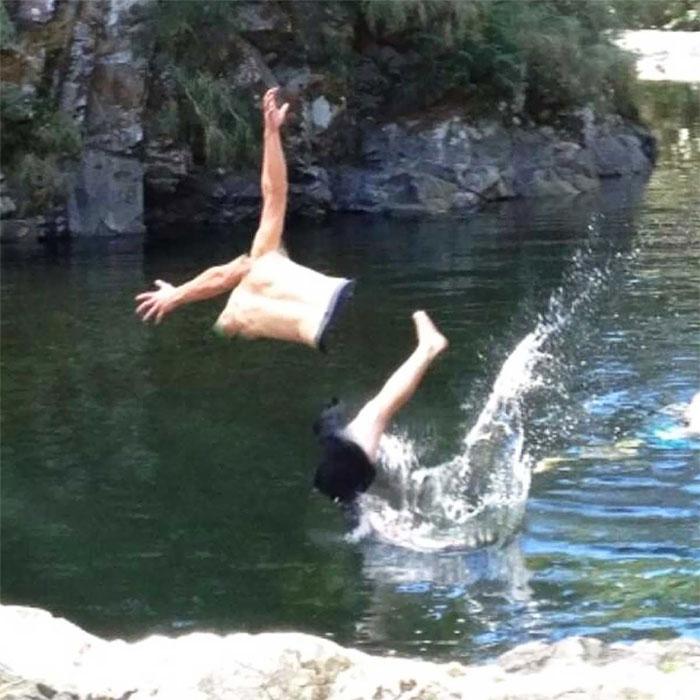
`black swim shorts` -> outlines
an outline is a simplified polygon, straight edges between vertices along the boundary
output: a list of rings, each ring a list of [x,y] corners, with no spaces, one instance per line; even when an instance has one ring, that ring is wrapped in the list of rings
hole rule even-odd
[[[376,476],[376,469],[362,448],[352,440],[338,433],[321,439],[322,456],[314,478],[314,485],[319,491],[335,501],[346,502],[352,501],[361,493],[367,490]]]
[[[355,288],[355,280],[347,280],[339,285],[332,297],[321,322],[316,338],[316,345],[321,352],[327,353],[327,341],[329,333],[333,325],[337,320],[343,308],[352,296]]]
[[[345,422],[338,402],[335,398],[324,411],[314,425],[314,431],[317,435],[322,451],[322,455],[314,479],[314,485],[319,491],[335,501],[346,503],[352,502],[359,494],[367,490],[376,477],[376,468],[361,446],[344,434],[343,430]]]

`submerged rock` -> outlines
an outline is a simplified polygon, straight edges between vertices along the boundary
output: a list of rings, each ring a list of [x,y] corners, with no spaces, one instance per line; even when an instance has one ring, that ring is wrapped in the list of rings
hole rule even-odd
[[[41,609],[0,605],[0,695],[8,700],[28,700],[36,698],[109,700],[159,697],[182,700],[256,700],[260,698],[315,700],[450,698],[532,699],[537,698],[662,698],[693,699],[700,679],[700,640],[639,641],[629,645],[604,643],[594,638],[572,637],[553,644],[534,642],[521,645],[486,664],[472,665],[372,656],[311,635],[290,633],[228,634],[193,633],[177,638],[154,636],[132,643],[102,640]]]

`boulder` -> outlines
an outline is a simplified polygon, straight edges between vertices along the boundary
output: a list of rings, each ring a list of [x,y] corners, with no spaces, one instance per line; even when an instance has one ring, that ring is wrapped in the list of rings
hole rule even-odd
[[[318,166],[309,165],[294,168],[290,174],[289,197],[289,211],[293,214],[300,214],[306,217],[320,219],[329,211],[332,203],[332,195],[330,187],[330,179],[327,170]]]
[[[257,89],[261,92],[270,87],[277,85],[277,81],[274,75],[267,65],[260,51],[252,44],[240,36],[235,40],[236,46],[240,53],[241,58],[237,65],[231,81],[233,85],[239,88]]]
[[[146,64],[144,59],[137,57],[134,53],[130,36],[137,28],[133,21],[132,8],[142,0],[110,0],[107,11],[103,18],[103,28],[97,47],[97,53],[91,73],[86,125],[89,145],[122,155],[133,155],[143,139],[143,113],[146,89]]]
[[[0,170],[0,219],[6,218],[16,212],[17,207],[8,190],[4,175]]]
[[[74,177],[74,183],[69,199],[68,206],[69,228],[72,233],[79,236],[110,236],[130,234],[140,234],[144,232],[143,217],[143,187],[144,169],[143,164],[138,158],[121,156],[101,150],[89,148],[84,153],[82,160]]]
[[[53,19],[56,8],[56,0],[23,0],[19,5],[17,12],[17,18],[20,22],[28,24],[45,24],[49,22]]]
[[[156,193],[164,195],[174,194],[180,181],[187,175],[191,167],[192,157],[188,147],[177,144],[169,139],[155,139],[148,142],[144,161],[145,169],[145,185],[151,193]]]
[[[591,139],[590,145],[594,160],[597,173],[601,177],[607,177],[620,176],[646,172],[650,169],[650,163],[643,151],[641,142],[631,134],[602,134]]]
[[[60,84],[58,100],[61,111],[71,116],[81,126],[85,121],[92,74],[94,69],[98,42],[104,27],[106,3],[79,3],[72,1],[67,5],[68,24],[72,23],[66,66],[61,71],[58,77]]]
[[[235,8],[239,29],[246,36],[260,41],[260,35],[273,34],[277,40],[280,34],[286,34],[291,32],[292,28],[289,16],[279,7],[272,3],[265,3],[245,1],[238,1]]]
[[[31,241],[43,240],[46,236],[47,226],[46,218],[42,216],[35,217],[3,219],[0,225],[0,240],[4,243],[12,242]]]
[[[682,638],[668,641],[638,641],[632,644],[607,644],[594,638],[572,637],[550,644],[540,641],[523,644],[482,665],[439,663],[417,659],[372,656],[313,635],[293,633],[233,633],[221,636],[197,631],[177,638],[154,636],[131,643],[103,640],[41,609],[0,605],[0,689],[4,698],[19,700],[42,698],[81,700],[145,700],[154,696],[182,700],[256,700],[264,698],[311,700],[351,700],[369,698],[376,700],[405,700],[423,698],[514,700],[564,698],[620,700],[632,697],[683,700],[695,698],[700,676],[700,641]]]
[[[15,203],[11,197],[4,195],[0,195],[0,219],[6,218],[10,216],[16,212],[17,208]]]

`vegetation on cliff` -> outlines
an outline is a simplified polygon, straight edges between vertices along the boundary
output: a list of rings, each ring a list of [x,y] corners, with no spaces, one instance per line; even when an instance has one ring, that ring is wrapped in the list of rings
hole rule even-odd
[[[133,4],[74,0],[47,5],[44,14],[30,17],[20,0],[0,0],[1,110],[1,167],[22,203],[20,213],[38,212],[65,198],[65,164],[82,154],[84,144],[114,142],[107,130],[123,132],[132,145],[129,158],[159,151],[168,170],[168,154],[179,153],[182,171],[193,161],[207,168],[243,169],[258,161],[259,118],[257,101],[264,87],[276,81],[288,87],[298,122],[290,131],[289,156],[313,152],[313,162],[352,160],[356,149],[357,125],[443,110],[504,120],[505,125],[555,123],[561,115],[583,105],[636,118],[632,57],[614,45],[611,31],[627,22],[653,23],[694,16],[692,0],[654,0],[653,7],[645,1],[611,0],[345,0],[239,2],[230,0],[144,0]],[[140,91],[103,58],[111,51],[117,55],[137,53],[144,89]],[[119,52],[105,27],[115,13],[121,15]],[[321,97],[321,109],[331,115],[316,132],[311,109]],[[99,114],[106,109],[111,117],[102,124]],[[318,137],[332,123],[327,135]]]
[[[696,0],[614,0],[612,8],[621,25],[629,29],[647,29],[645,28],[700,31],[700,2]]]
[[[8,174],[16,191],[20,194],[20,213],[27,214],[43,212],[66,195],[68,181],[61,163],[64,159],[77,159],[82,149],[82,136],[72,117],[60,110],[50,84],[41,79],[34,84],[22,79],[27,72],[31,72],[32,59],[26,57],[21,34],[12,21],[4,3],[0,0],[0,66],[2,70],[0,84],[0,165]],[[43,54],[50,54],[55,48],[48,32],[44,32],[31,40],[40,42]]]
[[[152,93],[152,102],[159,102],[155,119],[150,123],[155,136],[183,138],[191,145],[196,158],[214,167],[235,162],[252,161],[256,154],[257,134],[257,110],[227,78],[240,59],[235,47],[240,25],[233,3],[210,0],[182,0],[178,2],[157,0],[145,7],[142,28],[136,41],[141,52],[151,56],[153,73],[163,78]],[[175,85],[175,90],[169,90],[168,81]]]
[[[331,0],[317,3],[274,2],[278,10],[289,14],[289,28],[279,32],[278,45],[264,57],[272,71],[303,63],[324,74],[354,113],[388,116],[418,111],[469,97],[471,108],[513,114],[545,122],[561,111],[586,104],[632,116],[636,113],[631,89],[634,81],[631,57],[613,44],[607,31],[616,24],[615,0],[535,0],[526,3],[507,0]],[[145,11],[144,47],[151,53],[153,65],[177,84],[173,100],[160,106],[154,128],[191,143],[195,157],[212,165],[239,160],[258,136],[250,99],[235,85],[234,76],[240,56],[240,38],[251,36],[235,4],[213,0],[155,0]],[[314,22],[301,15],[313,13]]]

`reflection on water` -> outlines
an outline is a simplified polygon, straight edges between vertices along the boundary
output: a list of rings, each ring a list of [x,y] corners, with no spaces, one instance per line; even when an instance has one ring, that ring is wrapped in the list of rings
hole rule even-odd
[[[700,479],[697,441],[671,442],[663,438],[675,418],[664,407],[686,403],[700,386],[698,355],[700,280],[697,90],[656,88],[648,103],[663,136],[659,165],[650,182],[610,181],[602,191],[569,201],[514,202],[492,207],[467,222],[400,223],[354,217],[289,232],[289,251],[303,263],[359,279],[356,296],[334,336],[329,357],[277,343],[224,343],[209,332],[221,304],[205,303],[180,311],[157,329],[144,327],[133,318],[132,296],[156,277],[178,281],[245,248],[251,231],[203,232],[196,240],[150,243],[145,250],[74,246],[69,252],[4,248],[2,281],[2,586],[4,601],[41,605],[100,634],[134,636],[154,631],[298,629],[376,650],[483,659],[527,639],[552,639],[579,632],[620,640],[699,633]],[[587,251],[582,276],[605,270],[596,295],[578,308],[572,324],[547,348],[549,381],[523,404],[524,448],[534,461],[550,460],[550,468],[534,475],[521,529],[503,548],[420,553],[369,540],[347,541],[340,512],[309,489],[316,457],[310,426],[320,407],[337,394],[352,407],[361,405],[413,345],[410,311],[425,307],[451,340],[450,350],[432,370],[415,399],[400,416],[395,432],[423,466],[448,462],[478,419],[506,357],[536,327],[556,287],[572,290],[570,274],[576,251]]]
[[[367,541],[362,543],[363,577],[374,585],[372,601],[358,630],[358,641],[364,644],[391,648],[392,639],[403,639],[402,650],[437,652],[439,648],[463,649],[470,645],[489,647],[526,639],[537,615],[537,607],[533,603],[529,583],[530,575],[519,541],[514,541],[503,547],[492,547],[466,552],[416,552],[377,542]],[[412,599],[424,600],[420,622],[396,614],[396,610]],[[504,615],[504,609],[519,610],[519,614],[508,620]],[[482,604],[490,598],[498,599],[498,606]]]

